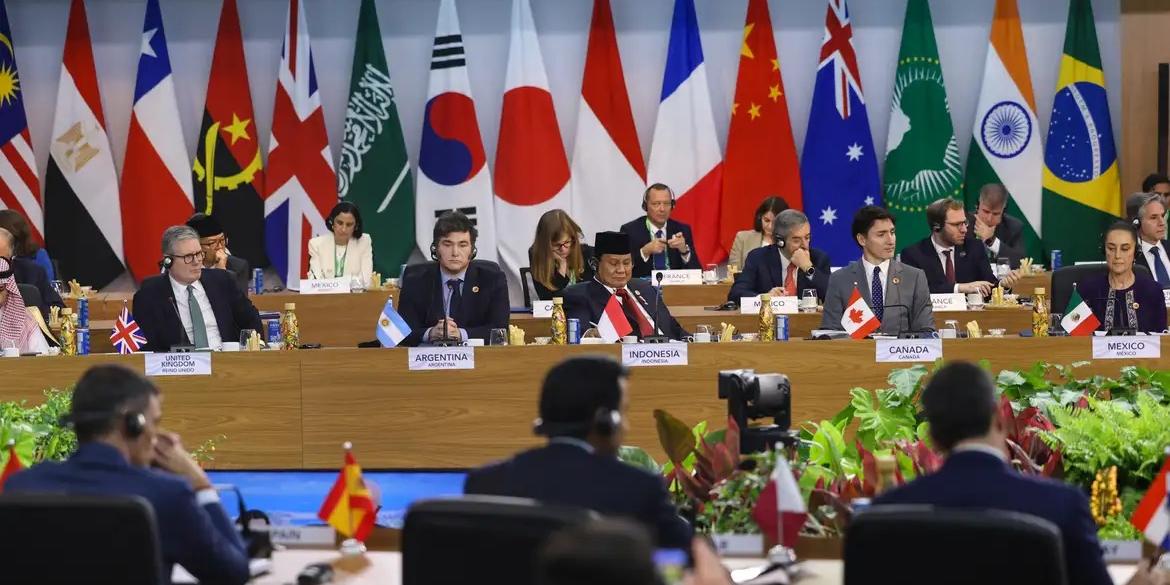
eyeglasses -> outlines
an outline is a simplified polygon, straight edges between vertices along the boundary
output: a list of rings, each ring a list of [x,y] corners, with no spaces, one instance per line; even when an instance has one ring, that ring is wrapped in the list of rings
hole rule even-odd
[[[575,241],[571,240],[567,240],[560,242],[552,242],[551,244],[554,249],[570,249]]]
[[[226,248],[228,244],[228,239],[226,235],[200,242],[201,247],[209,249]]]
[[[947,222],[946,225],[954,228],[958,229],[968,224],[967,223],[964,219],[963,221],[951,222]]]
[[[194,253],[180,256],[176,255],[170,256],[175,259],[180,259],[187,264],[193,264],[202,263],[206,255],[201,251]]]

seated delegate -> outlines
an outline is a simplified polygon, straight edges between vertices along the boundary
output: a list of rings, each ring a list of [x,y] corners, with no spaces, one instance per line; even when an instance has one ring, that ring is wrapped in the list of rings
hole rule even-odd
[[[369,285],[373,270],[373,252],[372,235],[364,233],[360,210],[352,203],[345,200],[336,204],[326,219],[326,226],[330,233],[317,236],[309,240],[308,246],[309,260],[308,277],[322,279],[345,277],[358,278],[364,287]]]
[[[1134,272],[1135,255],[1139,249],[1138,236],[1131,223],[1116,222],[1105,232],[1103,243],[1107,269],[1106,273],[1087,278],[1077,283],[1078,291],[1100,322],[1101,331],[1124,330],[1142,332],[1161,332],[1167,329],[1167,315],[1161,286],[1151,277]],[[1059,312],[1065,309],[1053,307],[1053,311]]]
[[[555,209],[544,213],[538,221],[533,245],[529,249],[530,268],[537,299],[548,300],[560,295],[563,289],[571,285],[590,280],[593,276],[593,269],[587,262],[592,258],[593,248],[583,243],[581,228],[564,210]]]

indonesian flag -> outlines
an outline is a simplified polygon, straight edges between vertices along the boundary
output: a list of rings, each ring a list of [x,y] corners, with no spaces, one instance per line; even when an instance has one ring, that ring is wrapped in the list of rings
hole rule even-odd
[[[1136,508],[1131,523],[1146,536],[1149,541],[1163,548],[1170,546],[1170,513],[1168,505],[1167,475],[1170,470],[1170,458],[1167,458],[1145,495]]]
[[[862,339],[880,328],[881,323],[861,295],[859,289],[855,286],[852,292],[849,303],[845,309],[841,319],[841,323],[845,331],[854,339]]]
[[[807,511],[798,486],[785,458],[779,455],[774,471],[768,483],[762,491],[752,511],[753,518],[763,533],[776,538],[781,545],[794,548],[800,531],[804,526],[807,516]]]
[[[350,444],[346,443],[345,463],[318,513],[318,517],[342,534],[360,541],[364,541],[374,526],[376,515],[376,510],[369,491],[364,482],[361,469],[350,450]]]
[[[2,470],[0,470],[0,493],[2,493],[4,485],[8,478],[24,468],[16,452],[14,443],[10,442],[7,448],[8,454],[7,460]]]
[[[1088,336],[1100,326],[1100,322],[1074,286],[1065,314],[1061,321],[1062,328],[1072,336]]]
[[[631,334],[634,329],[622,310],[622,306],[615,293],[608,300],[597,326],[598,333],[605,342],[610,343],[616,342],[622,337]]]

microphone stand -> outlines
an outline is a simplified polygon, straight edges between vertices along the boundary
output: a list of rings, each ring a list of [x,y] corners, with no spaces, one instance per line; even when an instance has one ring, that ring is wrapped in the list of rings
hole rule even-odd
[[[177,302],[173,296],[168,297],[169,304],[173,311],[178,321],[183,343],[182,345],[171,345],[170,352],[189,352],[197,350],[187,334],[184,326],[177,306]]]
[[[660,325],[659,312],[661,293],[661,284],[664,278],[662,272],[657,272],[655,277],[657,286],[654,286],[655,291],[654,324],[655,330],[652,335],[646,336],[642,338],[642,343],[666,343],[670,342],[669,336],[661,334],[662,329]]]

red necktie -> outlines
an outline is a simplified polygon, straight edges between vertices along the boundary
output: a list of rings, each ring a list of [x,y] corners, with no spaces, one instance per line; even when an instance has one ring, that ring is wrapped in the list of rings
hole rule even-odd
[[[796,281],[795,274],[796,268],[795,264],[790,262],[787,269],[784,284],[786,295],[791,296],[796,296],[797,293],[796,288]]]
[[[631,314],[636,322],[641,335],[642,336],[654,335],[654,329],[643,313],[635,306],[635,302],[629,295],[626,289],[623,288],[614,290],[623,306],[623,310],[626,314],[628,319]]]
[[[955,271],[952,256],[952,250],[945,250],[942,252],[945,256],[945,272],[947,283],[951,285],[955,285]]]

